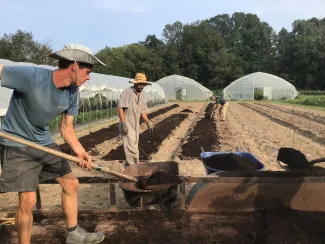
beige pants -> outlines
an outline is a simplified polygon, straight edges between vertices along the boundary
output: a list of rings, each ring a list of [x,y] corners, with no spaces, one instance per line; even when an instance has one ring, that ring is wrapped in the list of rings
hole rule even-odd
[[[219,111],[219,115],[222,121],[224,121],[226,117],[226,114],[229,104],[227,101],[224,105],[218,104],[217,107],[217,111]]]

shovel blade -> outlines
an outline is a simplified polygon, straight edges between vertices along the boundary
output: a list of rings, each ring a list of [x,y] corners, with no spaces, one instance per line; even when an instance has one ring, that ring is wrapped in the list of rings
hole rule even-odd
[[[291,148],[290,148],[283,147],[279,149],[277,159],[278,160],[282,162],[295,169],[298,169],[303,170],[309,168],[310,166],[304,154],[298,150]]]

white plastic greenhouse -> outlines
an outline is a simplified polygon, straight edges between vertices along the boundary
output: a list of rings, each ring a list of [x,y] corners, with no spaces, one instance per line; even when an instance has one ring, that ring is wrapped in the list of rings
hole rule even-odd
[[[163,78],[157,81],[156,83],[163,88],[164,91],[168,100],[206,100],[210,98],[213,94],[211,91],[194,80],[189,78],[178,75],[172,75]]]
[[[224,89],[223,92],[224,97],[231,100],[254,100],[254,94],[258,91],[262,93],[262,95],[268,99],[294,99],[298,93],[296,89],[292,84],[285,80],[279,77],[269,74],[261,72],[257,72],[245,76],[240,78],[233,82]]]
[[[91,120],[108,117],[116,115],[116,109],[121,92],[126,88],[127,88],[133,85],[129,81],[133,78],[128,78],[94,73],[90,73],[90,80],[80,87],[79,115],[76,120],[76,123],[84,123]],[[167,102],[164,90],[160,86],[155,83],[151,82],[152,86],[147,86],[143,89],[149,108]],[[9,104],[12,92],[12,90],[0,86],[0,117],[2,117],[6,114]],[[8,60],[0,59],[0,64],[8,65],[31,66],[35,66],[53,70],[57,69],[56,67],[45,65],[38,65],[30,63],[14,62]]]

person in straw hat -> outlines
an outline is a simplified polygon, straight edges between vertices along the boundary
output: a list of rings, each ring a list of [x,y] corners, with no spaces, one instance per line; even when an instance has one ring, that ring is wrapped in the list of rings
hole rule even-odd
[[[1,131],[59,151],[58,147],[52,140],[48,124],[54,118],[61,114],[62,118],[60,131],[64,140],[72,149],[80,160],[79,167],[90,169],[91,158],[80,143],[73,128],[73,119],[78,113],[78,103],[79,87],[90,79],[90,74],[95,64],[104,65],[87,47],[77,44],[66,44],[62,50],[52,53],[50,57],[58,60],[58,70],[51,70],[34,66],[8,66],[0,65],[1,86],[14,90],[8,110],[3,120]],[[24,244],[30,243],[33,219],[32,212],[36,204],[36,190],[39,182],[55,178],[62,187],[62,206],[66,216],[67,232],[66,243],[99,243],[104,240],[104,234],[87,232],[78,225],[77,217],[78,213],[78,179],[73,175],[68,161],[44,152],[4,139],[0,139],[0,149],[2,172],[0,179],[0,192],[19,192],[19,199],[15,221],[17,227],[19,243]]]
[[[134,85],[131,87],[126,89],[121,93],[118,108],[118,114],[120,119],[119,128],[120,134],[122,135],[123,141],[124,150],[126,159],[125,166],[126,167],[131,164],[135,164],[139,163],[139,153],[138,144],[139,140],[140,120],[140,115],[146,123],[151,133],[153,130],[153,125],[149,120],[146,113],[148,109],[145,98],[140,94],[146,85],[151,85],[147,80],[145,74],[141,73],[137,73],[134,80],[129,81]]]

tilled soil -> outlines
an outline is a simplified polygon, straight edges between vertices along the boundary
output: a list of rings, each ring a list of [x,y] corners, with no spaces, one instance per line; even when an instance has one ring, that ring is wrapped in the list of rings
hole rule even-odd
[[[211,120],[207,115],[211,107],[207,106],[204,113],[194,127],[187,140],[185,144],[183,144],[179,156],[180,159],[183,160],[194,158],[200,158],[201,148],[205,151],[219,151],[219,144],[217,130],[217,125],[216,121],[212,118]]]
[[[192,214],[181,211],[168,211],[164,212],[152,211],[111,213],[90,213],[80,214],[80,225],[88,231],[98,230],[103,232],[106,238],[102,243],[166,244],[166,243],[193,244],[201,243],[208,244],[212,243],[237,244],[266,243],[264,244],[282,243],[317,244],[324,243],[324,232],[311,231],[306,224],[301,224],[301,216],[298,224],[294,217],[290,217],[274,211],[269,211],[264,210],[250,213],[197,214]],[[36,216],[32,236],[32,244],[38,244],[48,243],[55,244],[65,243],[65,236],[64,219],[61,214]],[[13,227],[0,228],[0,244],[14,244],[18,243],[16,233]]]
[[[324,145],[316,141],[314,137],[307,137],[300,134],[291,127],[288,127],[283,124],[280,124],[265,115],[266,111],[262,114],[255,111],[249,107],[243,106],[235,102],[231,102],[228,110],[226,121],[218,123],[218,130],[220,134],[219,140],[220,142],[220,151],[235,151],[237,150],[251,153],[261,162],[265,165],[265,170],[284,170],[278,166],[277,159],[278,150],[282,147],[291,147],[299,150],[305,154],[308,160],[319,158],[324,156]],[[316,111],[318,116],[325,115],[325,112]],[[293,116],[292,120],[296,121],[300,118]],[[272,116],[278,116],[277,112],[273,111]],[[307,125],[309,122],[303,122]],[[304,109],[308,112],[311,110]],[[302,111],[302,107],[298,109]]]
[[[307,118],[311,121],[322,124],[322,126],[325,122],[325,116],[323,111],[319,111],[310,109],[309,110],[305,108],[295,105],[286,105],[280,104],[282,105],[277,104],[261,103],[256,103],[256,104],[281,111],[291,116],[298,116],[303,118]]]
[[[308,138],[310,138],[316,142],[325,145],[325,125],[310,120],[309,117],[305,117],[297,116],[292,112],[291,116],[287,113],[276,109],[263,106],[253,103],[239,103],[242,105],[247,107],[276,122],[277,123],[293,129],[298,133]]]
[[[212,119],[214,111],[215,104],[213,103],[209,103],[207,106],[205,113],[205,117],[208,119]]]
[[[180,123],[188,117],[188,114],[174,114],[161,121],[155,125],[153,133],[148,130],[142,132],[139,136],[139,142],[140,160],[150,160],[149,155],[157,152],[161,143]],[[117,149],[110,151],[110,153],[106,155],[101,159],[105,160],[124,160],[125,158],[124,148],[121,144]]]
[[[283,113],[281,119],[287,116],[286,124],[281,124],[263,114],[269,114],[280,119],[276,110],[266,110],[261,106],[254,106],[264,113],[259,113],[247,107],[242,106],[235,102],[230,102],[229,110],[226,117],[226,121],[221,122],[215,113],[213,120],[203,120],[204,113],[198,122],[202,127],[193,139],[198,141],[202,138],[213,137],[202,146],[202,142],[197,143],[190,152],[195,152],[196,157],[186,156],[185,147],[178,155],[183,159],[177,159],[180,175],[197,176],[202,176],[206,174],[199,156],[201,146],[207,151],[245,151],[251,153],[265,165],[265,170],[284,170],[277,165],[276,157],[280,147],[293,147],[304,153],[309,160],[324,157],[324,144],[315,141],[312,136],[302,135],[293,130],[291,121],[300,120],[298,116],[293,116],[292,120],[288,119],[289,114]],[[239,220],[232,225],[222,222],[222,216],[213,216],[210,222],[199,221],[187,223],[172,218],[167,212],[161,216],[152,218],[152,222],[145,217],[129,215],[129,220],[122,221],[113,217],[108,221],[100,216],[96,217],[99,223],[98,227],[103,228],[109,239],[108,243],[140,243],[159,243],[160,237],[163,243],[192,243],[246,243],[323,243],[301,231],[294,225],[288,225],[281,217],[270,215],[268,219],[262,218],[257,226],[255,219],[241,224]],[[191,128],[192,122],[205,103],[178,103],[179,107],[170,110],[152,119],[156,124],[174,114],[182,114],[183,109],[189,109],[194,113],[187,113],[188,117],[179,124],[160,144],[157,152],[152,154],[155,160],[168,160],[178,144]],[[95,210],[106,209],[110,207],[109,184],[81,184],[79,193],[80,209]],[[59,222],[38,222],[34,231],[35,236],[35,243],[62,243],[65,223],[62,218]],[[48,209],[60,209],[60,198],[61,188],[57,185],[41,185],[42,202],[44,207]],[[95,150],[97,154],[92,156],[96,162],[111,150],[122,145],[117,136],[93,147],[91,151]],[[13,210],[17,203],[17,193],[0,194],[0,212],[9,209]],[[117,209],[130,209],[120,190],[117,186]],[[122,172],[123,168],[117,161],[101,161],[106,167]],[[96,227],[96,220],[81,216],[81,224],[91,229]],[[84,175],[91,176],[103,176],[95,172],[89,172],[74,167],[73,172],[78,176]],[[307,115],[314,114],[320,118],[325,117],[325,112],[318,111],[314,112],[306,109],[298,108],[301,112]],[[303,129],[315,134],[313,123],[303,120],[305,125]],[[267,233],[267,241],[257,242],[256,235],[260,232]],[[15,233],[11,231],[8,235],[12,236],[12,240],[6,243],[17,243]],[[141,132],[147,130],[146,126],[142,125]],[[238,228],[242,234],[238,234],[237,229],[233,232],[233,228]],[[191,185],[187,185],[187,192],[191,189]],[[7,232],[2,229],[1,235]],[[42,242],[40,237],[47,238]],[[229,239],[221,239],[229,235]],[[104,214],[105,219],[110,215]],[[127,234],[131,233],[133,239]],[[99,138],[98,142],[104,140]],[[228,216],[226,221],[230,221]],[[322,135],[316,132],[318,136]],[[146,228],[150,234],[146,232]]]
[[[193,111],[189,109],[185,109],[180,112],[187,113],[193,113]]]
[[[82,144],[86,151],[90,151],[92,150],[98,145],[106,141],[111,140],[118,137],[119,135],[119,131],[118,124],[120,123],[114,123],[107,128],[103,128],[97,131],[93,132],[91,132],[87,135],[80,137],[79,138],[80,143]],[[152,119],[158,116],[176,108],[180,106],[177,104],[172,104],[172,105],[161,108],[153,112],[148,114],[148,119]],[[65,144],[60,145],[60,150],[71,155],[72,151],[70,147],[67,143],[63,143]],[[139,121],[143,124],[145,123],[141,121]]]

